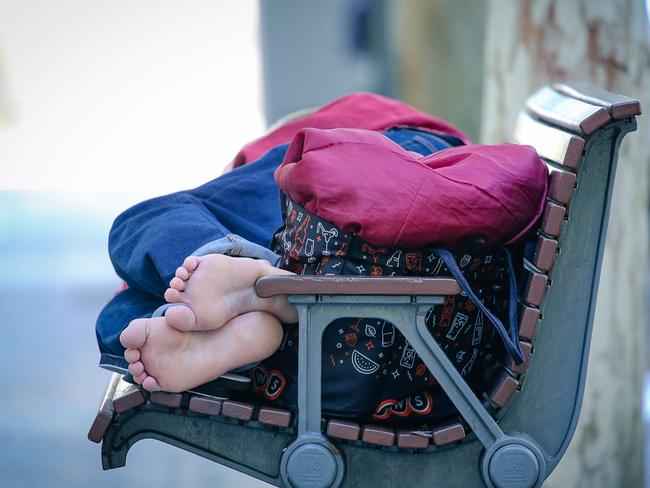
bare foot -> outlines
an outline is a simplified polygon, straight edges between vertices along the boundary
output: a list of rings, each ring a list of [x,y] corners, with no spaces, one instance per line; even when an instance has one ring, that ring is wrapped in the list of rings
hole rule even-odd
[[[218,330],[183,332],[169,325],[165,317],[133,320],[120,336],[120,341],[126,349],[124,356],[129,363],[129,370],[137,383],[142,385],[147,391],[158,391],[181,392],[208,382],[235,368],[259,361],[271,355],[278,348],[282,335],[282,326],[273,315],[262,312],[251,312],[235,317]]]
[[[170,286],[165,293],[165,299],[172,303],[184,303],[189,307],[169,307],[165,314],[169,325],[183,331],[216,329],[238,315],[256,310],[271,313],[284,323],[292,323],[297,321],[297,313],[294,307],[289,304],[286,295],[262,299],[256,295],[253,287],[256,280],[264,275],[288,274],[292,273],[271,266],[267,261],[240,257],[233,257],[217,254],[198,257],[194,256],[187,257],[182,266],[177,269],[176,275],[170,282]]]

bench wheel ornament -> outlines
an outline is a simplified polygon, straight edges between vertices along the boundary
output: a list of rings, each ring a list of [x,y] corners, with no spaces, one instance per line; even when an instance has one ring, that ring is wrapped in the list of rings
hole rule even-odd
[[[509,435],[494,442],[481,458],[481,472],[486,486],[490,488],[536,488],[541,486],[543,481],[546,477],[545,461],[540,448],[533,441],[523,437]]]
[[[285,450],[282,458],[280,470],[284,485],[288,488],[337,488],[342,482],[344,471],[344,463],[338,450],[322,436],[314,435],[302,435]]]

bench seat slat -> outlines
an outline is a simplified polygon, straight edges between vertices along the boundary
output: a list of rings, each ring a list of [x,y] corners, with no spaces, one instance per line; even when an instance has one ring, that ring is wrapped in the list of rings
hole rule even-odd
[[[327,422],[326,433],[328,436],[340,439],[354,441],[358,439],[362,427],[356,422],[333,419]]]
[[[210,398],[199,396],[191,396],[188,407],[189,410],[198,413],[206,415],[215,416],[220,415],[222,406],[222,402],[218,400]]]
[[[463,426],[459,423],[449,425],[441,426],[433,429],[432,436],[433,443],[437,446],[441,446],[462,440],[466,435]]]
[[[222,403],[221,414],[226,417],[233,418],[244,421],[250,421],[252,417],[254,410],[254,405],[242,402],[227,400]]]
[[[519,342],[521,348],[524,355],[524,361],[521,365],[516,365],[513,359],[510,357],[506,366],[510,371],[521,374],[525,373],[528,368],[530,361],[532,353],[532,344],[524,341]]]
[[[120,375],[113,372],[108,384],[98,412],[88,432],[88,439],[96,443],[101,442],[112,421],[114,413],[113,399],[116,387],[120,379]]]
[[[533,116],[553,125],[565,128],[578,134],[589,135],[611,120],[609,113],[604,107],[590,104],[574,98],[569,97],[548,87],[543,87],[528,99],[526,103],[527,109]]]
[[[291,424],[292,415],[290,411],[271,407],[260,407],[258,414],[258,421],[262,424],[285,428]]]
[[[539,322],[540,313],[539,309],[524,305],[520,309],[520,324],[518,333],[520,338],[529,341],[533,341]]]
[[[539,155],[560,165],[565,166],[573,170],[578,168],[585,142],[583,138],[544,124],[535,120],[527,114],[522,112],[518,117],[514,132],[514,141],[520,144],[530,145],[535,148]]]
[[[518,386],[518,382],[515,378],[505,371],[503,371],[501,375],[492,387],[490,394],[490,400],[499,407],[505,406],[516,390]]]
[[[398,448],[407,449],[426,449],[429,445],[430,441],[429,437],[419,434],[415,431],[411,429],[399,429],[396,433],[396,443]]]
[[[524,289],[524,301],[528,304],[538,307],[542,304],[546,292],[548,281],[548,277],[543,274],[530,271],[526,271],[527,276],[525,281],[526,285]]]
[[[178,408],[181,406],[182,398],[182,393],[174,393],[159,391],[150,393],[150,400],[152,403],[164,406],[171,408]]]
[[[566,205],[570,202],[576,182],[576,175],[573,173],[561,170],[547,163],[547,165],[549,172],[549,176],[548,197],[562,204]]]
[[[379,445],[388,447],[393,445],[395,442],[395,433],[392,428],[372,425],[364,425],[362,429],[362,441],[371,444]]]
[[[113,404],[116,412],[121,413],[137,407],[145,403],[146,399],[145,395],[140,386],[136,384],[132,384],[120,379],[116,387],[113,399]]]
[[[538,236],[533,262],[533,263],[538,269],[549,272],[553,266],[557,254],[558,246],[558,241],[541,236]]]
[[[566,207],[563,206],[550,201],[547,201],[544,211],[540,228],[542,232],[552,237],[559,237],[564,223],[564,218],[566,214]]]

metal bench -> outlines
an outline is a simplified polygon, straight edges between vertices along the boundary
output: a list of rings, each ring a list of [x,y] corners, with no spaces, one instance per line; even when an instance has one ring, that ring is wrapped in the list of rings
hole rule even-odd
[[[88,438],[102,444],[102,463],[105,470],[125,466],[128,449],[141,438],[153,438],[175,445],[270,483],[294,488],[328,486],[485,486],[539,487],[561,459],[575,430],[582,399],[599,275],[619,146],[625,134],[636,129],[636,116],[641,114],[639,101],[588,86],[559,84],[543,88],[530,97],[516,124],[514,141],[534,146],[549,168],[550,192],[534,246],[525,263],[526,274],[520,297],[519,336],[526,359],[520,366],[508,360],[495,371],[492,388],[478,399],[424,327],[424,315],[431,306],[460,291],[454,279],[431,278],[269,277],[259,280],[255,288],[260,296],[289,294],[300,315],[299,385],[298,412],[194,393],[147,393],[113,375]],[[378,316],[398,326],[461,413],[457,420],[440,425],[425,425],[415,429],[398,429],[321,416],[321,333],[333,319],[348,316]]]

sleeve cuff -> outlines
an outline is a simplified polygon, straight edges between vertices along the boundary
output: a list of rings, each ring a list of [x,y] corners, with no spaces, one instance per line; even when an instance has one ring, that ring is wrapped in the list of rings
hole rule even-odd
[[[269,249],[249,241],[235,234],[229,234],[226,236],[209,242],[205,244],[192,253],[193,256],[202,256],[210,254],[222,254],[231,256],[246,257],[258,259],[263,259],[269,261],[273,266],[277,266],[281,258],[279,255]]]

